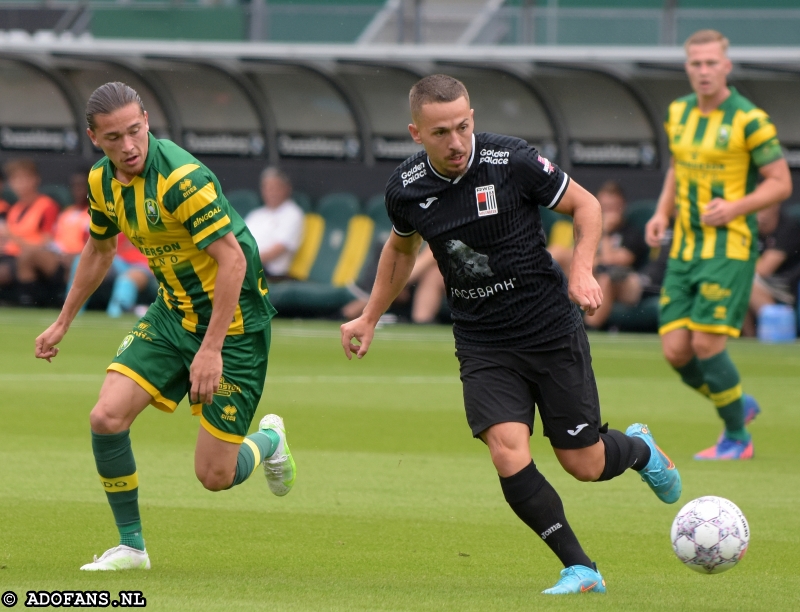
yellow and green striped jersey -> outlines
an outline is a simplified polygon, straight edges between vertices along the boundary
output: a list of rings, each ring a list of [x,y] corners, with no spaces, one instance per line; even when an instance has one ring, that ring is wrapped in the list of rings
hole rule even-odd
[[[263,329],[275,312],[267,297],[267,284],[256,243],[240,216],[233,210],[222,193],[218,180],[211,171],[187,152],[168,140],[158,140],[149,134],[149,148],[143,172],[126,185],[115,179],[113,165],[106,156],[94,165],[89,175],[90,231],[93,239],[107,239],[121,232],[148,258],[150,268],[160,283],[158,304],[180,319],[182,326],[192,333],[205,333],[211,316],[218,264],[204,249],[213,242],[232,231],[246,256],[247,268],[234,318],[229,326],[228,335],[247,333]]]
[[[738,200],[755,189],[758,177],[758,168],[783,157],[775,128],[766,113],[730,87],[731,94],[718,108],[706,114],[699,112],[696,93],[677,99],[669,106],[665,126],[674,163],[676,186],[676,216],[671,258],[689,261],[700,259],[721,258],[744,260],[757,256],[757,230],[755,214],[736,217],[724,227],[715,228],[704,224],[699,220],[710,200],[718,197],[730,201]]]

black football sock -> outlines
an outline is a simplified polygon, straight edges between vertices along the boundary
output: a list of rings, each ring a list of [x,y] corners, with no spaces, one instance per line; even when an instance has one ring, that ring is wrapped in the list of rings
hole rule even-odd
[[[600,435],[605,447],[605,465],[603,471],[597,481],[606,481],[618,476],[630,468],[640,471],[645,468],[650,459],[651,452],[647,444],[640,437],[628,436],[619,430],[610,430]]]
[[[501,486],[506,500],[516,515],[540,537],[541,537],[566,567],[574,565],[582,565],[592,568],[592,562],[585,553],[568,523],[564,511],[562,501],[555,490],[537,469],[533,461],[519,472],[507,478],[500,477]]]

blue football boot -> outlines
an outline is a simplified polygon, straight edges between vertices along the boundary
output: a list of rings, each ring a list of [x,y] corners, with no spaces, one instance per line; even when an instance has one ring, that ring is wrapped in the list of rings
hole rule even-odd
[[[645,424],[636,423],[629,426],[626,431],[626,435],[639,437],[647,444],[651,451],[651,457],[644,469],[639,472],[643,481],[647,483],[660,500],[669,504],[677,502],[682,492],[682,486],[680,474],[674,464],[666,454],[657,446],[649,429]]]
[[[557,583],[552,587],[543,591],[541,593],[556,595],[590,593],[606,593],[606,582],[597,570],[595,562],[592,568],[581,565],[575,565],[568,567],[561,571],[561,577]]]

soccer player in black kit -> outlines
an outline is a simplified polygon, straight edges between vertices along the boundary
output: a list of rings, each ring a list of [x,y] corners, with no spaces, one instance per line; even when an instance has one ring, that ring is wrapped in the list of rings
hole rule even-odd
[[[539,407],[544,430],[562,467],[580,481],[605,481],[633,467],[663,502],[676,503],[681,493],[680,475],[671,460],[657,447],[647,426],[636,422],[623,433],[601,424],[599,401],[580,309],[592,314],[602,302],[602,291],[592,275],[593,260],[601,233],[601,212],[596,199],[522,139],[487,133],[475,133],[468,93],[462,82],[445,75],[429,75],[410,89],[411,135],[425,149],[402,163],[388,180],[385,203],[394,228],[382,252],[374,288],[361,317],[341,326],[341,340],[347,357],[366,355],[378,320],[406,284],[422,241],[428,241],[446,283],[467,418],[473,434],[487,444],[506,500],[518,517],[542,538],[565,566],[557,583],[545,594],[606,593],[605,581],[579,543],[566,518],[561,499],[532,461],[530,447],[535,405]],[[539,205],[574,217],[575,249],[568,282],[545,248]]]

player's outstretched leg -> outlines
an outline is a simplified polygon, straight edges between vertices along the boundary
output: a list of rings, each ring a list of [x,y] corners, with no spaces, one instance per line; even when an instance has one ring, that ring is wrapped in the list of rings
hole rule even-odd
[[[542,594],[556,595],[590,593],[606,593],[606,583],[602,576],[597,570],[596,564],[592,562],[592,568],[581,565],[575,565],[568,567],[561,571],[561,577],[557,583],[552,587],[543,591]]]
[[[650,458],[644,469],[639,470],[642,480],[647,483],[660,500],[669,504],[677,502],[682,492],[682,484],[680,475],[674,464],[669,458],[657,445],[648,427],[640,423],[634,423],[627,428],[626,435],[641,438],[650,448]]]
[[[95,556],[93,562],[82,566],[80,570],[91,571],[107,571],[137,569],[150,569],[150,563],[142,535],[142,528],[138,503],[138,475],[129,437],[129,429],[115,434],[99,434],[92,431],[92,446],[98,472],[114,516],[120,535],[120,545],[107,551],[100,557]]]
[[[149,557],[146,550],[141,550],[124,545],[120,545],[116,547],[108,550],[99,558],[95,554],[93,562],[82,566],[80,569],[86,571],[108,571],[142,569],[151,569]]]
[[[277,447],[272,455],[264,459],[263,464],[266,478],[271,491],[278,496],[284,496],[290,491],[294,484],[296,475],[296,466],[287,442],[285,426],[282,418],[274,414],[268,414],[259,423],[260,431],[270,430],[278,434],[279,440]]]

